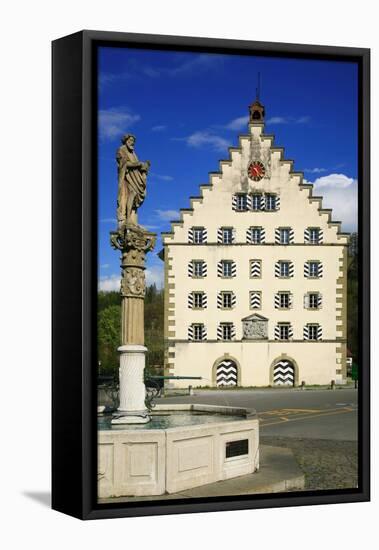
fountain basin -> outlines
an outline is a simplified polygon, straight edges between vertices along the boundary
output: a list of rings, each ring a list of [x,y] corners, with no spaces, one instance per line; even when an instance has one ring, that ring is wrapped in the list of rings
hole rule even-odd
[[[143,425],[110,425],[110,418],[100,417],[98,436],[98,498],[105,498],[127,496],[150,496],[172,493],[218,481],[253,473],[259,466],[259,423],[255,410],[235,407],[191,404],[157,405],[152,414],[152,421]]]

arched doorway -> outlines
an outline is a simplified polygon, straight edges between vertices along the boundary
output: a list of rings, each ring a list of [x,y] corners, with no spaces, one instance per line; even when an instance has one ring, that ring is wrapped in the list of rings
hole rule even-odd
[[[217,364],[216,371],[216,384],[218,387],[227,386],[237,386],[238,378],[238,368],[236,363],[231,359],[224,358]]]
[[[295,368],[294,364],[291,360],[283,359],[279,359],[275,364],[273,370],[273,384],[277,386],[283,385],[284,386],[295,386]]]

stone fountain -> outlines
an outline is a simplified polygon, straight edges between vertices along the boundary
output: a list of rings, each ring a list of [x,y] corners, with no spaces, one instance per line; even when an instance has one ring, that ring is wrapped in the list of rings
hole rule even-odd
[[[117,229],[111,232],[111,245],[121,253],[121,337],[119,373],[119,409],[112,415],[103,415],[99,417],[98,440],[98,498],[156,495],[176,492],[198,486],[255,472],[259,465],[259,425],[255,411],[243,408],[202,405],[157,405],[150,415],[145,404],[146,392],[144,382],[145,354],[147,350],[144,341],[145,255],[154,248],[156,236],[138,224],[137,211],[146,197],[146,184],[150,162],[140,162],[134,150],[135,136],[126,134],[117,153],[118,176]]]

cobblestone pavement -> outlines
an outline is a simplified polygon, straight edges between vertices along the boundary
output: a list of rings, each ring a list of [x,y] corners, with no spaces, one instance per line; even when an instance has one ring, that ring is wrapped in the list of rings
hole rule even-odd
[[[358,481],[358,453],[357,442],[353,441],[340,441],[284,437],[273,437],[261,435],[260,440],[261,444],[273,445],[279,447],[285,447],[292,450],[297,461],[305,476],[305,490],[340,489],[357,487]]]

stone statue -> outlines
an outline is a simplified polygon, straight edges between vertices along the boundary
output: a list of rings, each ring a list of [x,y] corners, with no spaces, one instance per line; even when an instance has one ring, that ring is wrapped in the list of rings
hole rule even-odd
[[[136,139],[134,135],[127,134],[122,137],[122,143],[117,152],[116,158],[118,166],[118,189],[117,212],[118,226],[120,230],[126,224],[133,224],[137,225],[137,210],[144,201],[146,193],[146,183],[147,175],[150,165],[150,161],[140,162],[134,150],[134,147]]]

